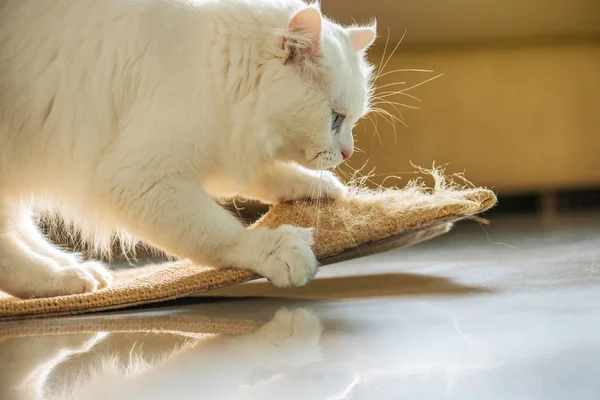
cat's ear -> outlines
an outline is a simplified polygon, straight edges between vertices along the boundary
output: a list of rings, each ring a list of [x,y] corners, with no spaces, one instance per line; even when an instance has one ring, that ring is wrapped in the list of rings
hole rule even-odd
[[[377,35],[376,30],[376,25],[374,22],[371,26],[367,27],[356,27],[346,28],[349,35],[352,46],[355,52],[359,53],[365,50],[372,45],[375,40]]]
[[[282,40],[282,49],[289,50],[288,58],[286,62],[293,61],[290,59],[308,56],[317,56],[320,52],[322,28],[322,16],[320,10],[316,7],[312,6],[308,6],[295,14],[290,20],[288,26],[287,31]]]

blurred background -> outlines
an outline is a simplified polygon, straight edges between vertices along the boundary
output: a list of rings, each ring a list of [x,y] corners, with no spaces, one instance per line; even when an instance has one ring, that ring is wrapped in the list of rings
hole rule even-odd
[[[343,174],[360,168],[363,175],[374,170],[368,183],[401,186],[414,176],[411,162],[422,167],[445,166],[448,173],[462,172],[474,184],[491,187],[498,193],[500,202],[496,212],[521,210],[553,212],[562,209],[576,209],[600,206],[600,0],[321,0],[325,14],[347,25],[354,21],[365,23],[376,17],[379,39],[368,55],[378,72],[375,106],[385,111],[373,113],[357,126],[355,135],[360,152],[351,158],[347,167],[342,167]]]

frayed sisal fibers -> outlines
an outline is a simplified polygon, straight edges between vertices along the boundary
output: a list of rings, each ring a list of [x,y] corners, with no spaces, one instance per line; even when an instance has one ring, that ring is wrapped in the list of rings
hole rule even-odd
[[[274,205],[263,217],[248,228],[262,227],[275,228],[283,224],[315,228],[314,252],[319,260],[327,261],[361,248],[367,249],[392,238],[415,235],[449,223],[473,216],[495,205],[497,196],[490,190],[470,187],[461,187],[448,182],[439,174],[433,174],[436,182],[433,190],[413,181],[401,190],[384,189],[376,190],[352,189],[350,194],[339,200],[333,201],[306,202],[302,201]],[[155,266],[135,268],[115,272],[115,284],[110,288],[88,293],[50,298],[18,299],[0,292],[0,319],[19,319],[54,316],[123,308],[144,304],[155,303],[192,295],[227,286],[244,283],[261,277],[250,271],[234,268],[215,268],[193,265],[185,260]],[[433,236],[424,236],[412,242],[421,241]]]

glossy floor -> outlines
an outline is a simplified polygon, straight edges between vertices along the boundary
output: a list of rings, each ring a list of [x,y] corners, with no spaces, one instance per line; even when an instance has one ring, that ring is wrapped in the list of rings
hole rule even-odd
[[[460,224],[454,233],[415,247],[323,267],[318,280],[302,290],[277,291],[264,282],[227,290],[220,295],[264,295],[261,299],[200,298],[164,307],[95,315],[0,325],[5,338],[0,343],[0,399],[317,399],[571,399],[600,399],[600,215],[580,214],[541,224],[532,218],[500,218],[485,229],[473,223]]]

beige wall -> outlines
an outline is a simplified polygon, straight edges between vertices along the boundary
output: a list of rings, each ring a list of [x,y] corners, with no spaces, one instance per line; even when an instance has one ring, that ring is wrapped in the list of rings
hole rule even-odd
[[[488,43],[496,41],[519,40],[526,38],[561,38],[600,35],[600,1],[596,0],[367,0],[321,0],[322,9],[328,15],[345,24],[350,24],[354,21],[365,22],[376,18],[381,41],[386,39],[388,32],[392,40],[398,40],[407,30],[404,45],[415,46],[464,43]]]
[[[387,174],[411,171],[410,161],[422,166],[450,163],[448,171],[465,171],[468,178],[476,183],[493,187],[505,192],[575,187],[600,186],[600,43],[541,44],[517,47],[499,46],[492,48],[456,48],[452,50],[403,51],[402,45],[386,67],[386,71],[401,68],[433,69],[435,73],[401,72],[384,76],[377,81],[378,87],[397,81],[408,81],[406,87],[439,73],[446,75],[409,92],[422,99],[421,103],[399,94],[386,99],[422,107],[418,111],[399,107],[409,127],[397,126],[396,141],[391,125],[378,116],[378,128],[383,145],[376,139],[371,122],[356,127],[357,146],[366,152],[369,160],[367,169],[377,167],[374,182],[380,183]],[[372,60],[379,65],[383,46],[377,45],[371,53]],[[351,161],[354,168],[361,166],[366,160],[365,154],[357,154]],[[383,107],[396,113],[388,105]]]

